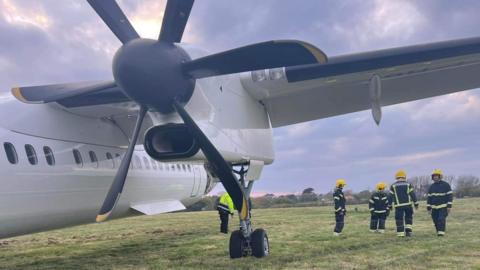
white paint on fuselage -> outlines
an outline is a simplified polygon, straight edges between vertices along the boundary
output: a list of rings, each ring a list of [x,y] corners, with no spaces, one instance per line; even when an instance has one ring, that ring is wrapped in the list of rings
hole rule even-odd
[[[98,211],[112,182],[120,161],[116,159],[116,165],[114,169],[106,158],[106,152],[123,155],[136,119],[137,107],[133,102],[74,108],[64,108],[56,104],[26,104],[17,100],[9,93],[2,93],[0,97],[0,142],[11,142],[16,148],[20,163],[13,165],[8,162],[4,150],[0,147],[0,238],[72,225],[93,222]],[[244,89],[238,73],[197,80],[194,92],[186,106],[187,110],[226,160],[231,162],[256,160],[269,164],[274,160],[272,128],[265,108]],[[207,186],[207,174],[203,166],[205,159],[200,151],[196,156],[186,161],[195,164],[193,171],[173,170],[132,169],[128,175],[124,191],[113,213],[114,218],[132,214],[131,205],[177,200],[187,205],[201,198]],[[164,115],[150,111],[146,117],[137,143],[141,144],[146,130],[152,126],[182,122],[176,113]],[[26,143],[33,145],[37,153],[39,165],[29,165],[24,147]],[[43,146],[49,146],[53,150],[56,162],[54,166],[48,166],[43,155]],[[194,59],[206,53],[192,46],[181,44]],[[73,148],[80,149],[83,159],[83,167],[76,166],[72,152]],[[97,169],[90,162],[89,151],[94,151],[100,163]],[[138,146],[134,154],[152,160]]]
[[[19,134],[0,128],[0,141],[2,145],[0,153],[0,238],[74,225],[93,222],[121,161],[118,157],[114,159],[114,163],[106,158],[106,153],[123,155],[125,148],[55,140]],[[132,162],[134,167],[129,171],[123,193],[113,213],[113,218],[122,217],[136,213],[129,207],[134,204],[167,201],[180,201],[185,205],[192,204],[202,197],[207,187],[207,175],[202,165],[154,162],[143,150],[136,150]],[[8,160],[3,145],[4,141],[12,143],[15,147],[18,158],[18,164],[11,164]],[[30,164],[25,151],[25,143],[34,147],[38,161],[37,165]],[[55,162],[53,166],[48,165],[43,152],[44,145],[50,147],[54,153]],[[72,149],[78,149],[82,154],[83,165],[76,164]],[[98,159],[98,166],[90,161],[89,151],[93,151]],[[141,170],[137,164],[135,156],[141,160]],[[145,167],[144,160],[148,161],[150,170]],[[158,169],[153,169],[152,162],[156,164]],[[143,149],[142,145],[136,149]]]

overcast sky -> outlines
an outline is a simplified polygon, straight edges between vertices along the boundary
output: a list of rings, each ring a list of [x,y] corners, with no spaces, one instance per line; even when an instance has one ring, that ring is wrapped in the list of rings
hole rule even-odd
[[[266,167],[254,190],[258,193],[274,192],[281,193],[299,192],[307,187],[312,187],[318,192],[329,192],[336,178],[345,178],[350,188],[356,190],[371,188],[379,181],[392,182],[395,169],[404,168],[410,176],[428,174],[436,166],[449,175],[473,174],[480,175],[479,141],[480,121],[480,91],[472,90],[455,94],[384,108],[381,126],[376,126],[369,111],[356,113],[295,125],[274,130],[277,157],[273,165]],[[200,45],[213,52],[271,39],[300,39],[314,44],[330,56],[349,53],[474,36],[480,36],[480,1],[472,0],[455,1],[441,0],[408,1],[324,0],[283,1],[277,0],[209,1],[203,0],[195,3],[183,41]],[[0,90],[5,93],[14,85],[29,85],[107,79],[111,78],[111,58],[120,44],[85,1],[73,0],[47,0],[43,1],[17,0],[0,0]],[[165,1],[143,1],[125,0],[119,2],[142,37],[157,38],[165,5]]]

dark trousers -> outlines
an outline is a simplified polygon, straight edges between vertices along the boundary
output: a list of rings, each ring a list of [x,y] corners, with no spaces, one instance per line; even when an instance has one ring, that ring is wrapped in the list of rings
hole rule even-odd
[[[335,222],[334,232],[339,233],[341,233],[343,229],[344,225],[344,213],[340,211],[335,213]]]
[[[442,235],[445,233],[446,227],[446,219],[448,215],[448,213],[447,208],[443,208],[439,209],[432,209],[432,219],[435,225],[435,226],[437,233],[437,234]]]
[[[228,227],[229,213],[224,211],[219,211],[219,215],[221,223],[220,226],[220,232],[223,233],[227,234],[228,232]]]
[[[383,230],[385,229],[386,213],[372,213],[371,215],[370,230]]]
[[[399,207],[395,207],[395,217],[397,230],[397,234],[404,233],[410,234],[412,232],[413,220],[413,207],[411,206],[403,206]]]

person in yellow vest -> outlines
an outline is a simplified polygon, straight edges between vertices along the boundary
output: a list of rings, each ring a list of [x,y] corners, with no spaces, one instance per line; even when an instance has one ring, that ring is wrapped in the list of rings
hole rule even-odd
[[[217,207],[221,223],[220,226],[220,232],[223,233],[227,234],[228,232],[228,225],[229,215],[233,216],[235,208],[232,200],[230,196],[226,191],[219,199]]]

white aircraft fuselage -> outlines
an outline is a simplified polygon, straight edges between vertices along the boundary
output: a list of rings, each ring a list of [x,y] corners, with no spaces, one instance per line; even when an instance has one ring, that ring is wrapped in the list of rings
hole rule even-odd
[[[1,110],[4,116],[0,121],[0,141],[3,147],[0,151],[0,238],[93,222],[112,182],[128,143],[128,136],[135,120],[130,113],[138,108],[130,103],[65,109],[57,104],[25,104],[17,100],[8,92],[0,96]],[[228,161],[258,160],[270,165],[274,159],[272,130],[265,108],[243,88],[239,74],[198,80],[192,97],[186,107],[198,124]],[[186,206],[193,204],[212,188],[214,183],[204,167],[204,158],[202,152],[187,160],[160,162],[152,160],[141,146],[137,145],[124,189],[112,216],[117,218],[139,213],[131,209],[139,205],[156,213],[166,212],[180,209],[169,207],[172,203],[179,202]],[[152,126],[170,123],[182,123],[178,116],[149,112],[142,128],[142,133]],[[54,165],[49,165],[44,150],[45,146],[53,151]],[[185,46],[186,50],[194,57],[201,56],[201,51]],[[11,152],[11,146],[15,147],[16,159],[12,164],[6,153]],[[75,160],[74,151],[79,151],[82,161]],[[27,148],[33,148],[37,157],[27,153]],[[143,135],[136,144],[142,143]],[[107,153],[114,159],[107,158]]]

